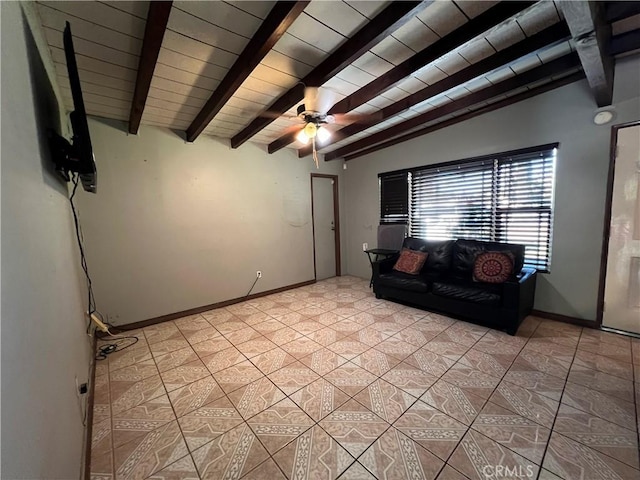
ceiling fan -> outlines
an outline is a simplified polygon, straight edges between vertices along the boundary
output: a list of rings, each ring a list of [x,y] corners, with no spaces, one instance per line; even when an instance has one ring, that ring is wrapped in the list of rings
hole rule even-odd
[[[305,93],[303,103],[298,106],[296,111],[297,115],[279,115],[280,117],[301,119],[302,124],[292,127],[292,131],[297,133],[295,137],[298,142],[307,145],[311,142],[313,157],[316,167],[319,168],[318,157],[316,147],[317,142],[322,143],[327,141],[331,137],[332,131],[326,126],[332,124],[342,124],[347,125],[356,122],[362,122],[372,118],[375,115],[331,114],[327,113],[335,103],[337,95],[334,91],[326,87],[315,87],[305,86]],[[268,115],[271,112],[264,112]]]

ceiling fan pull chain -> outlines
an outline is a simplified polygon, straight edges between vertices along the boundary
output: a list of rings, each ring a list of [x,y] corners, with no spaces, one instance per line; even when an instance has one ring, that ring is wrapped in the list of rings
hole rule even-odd
[[[313,154],[313,158],[317,169],[319,169],[319,165],[317,153],[316,148],[315,137],[313,137],[312,140]]]

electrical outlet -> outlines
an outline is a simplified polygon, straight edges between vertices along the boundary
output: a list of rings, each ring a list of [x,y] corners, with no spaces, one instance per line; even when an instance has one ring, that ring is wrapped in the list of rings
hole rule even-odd
[[[367,244],[366,242],[362,244],[363,251],[369,250],[368,249],[368,242]]]
[[[262,278],[262,273],[261,271],[257,271],[256,273],[256,277],[259,279],[260,278]]]

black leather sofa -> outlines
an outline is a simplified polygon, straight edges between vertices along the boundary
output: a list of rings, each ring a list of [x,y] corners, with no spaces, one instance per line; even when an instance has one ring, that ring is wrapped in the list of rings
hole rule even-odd
[[[502,330],[514,335],[523,319],[532,311],[536,284],[536,269],[523,267],[524,257],[524,246],[520,245],[471,240],[429,241],[408,237],[404,241],[403,248],[427,252],[428,256],[424,266],[418,275],[412,275],[393,270],[398,255],[373,263],[373,288],[376,298],[384,298],[398,301]],[[476,255],[484,251],[509,251],[513,254],[515,275],[504,283],[498,284],[476,282],[471,278]]]

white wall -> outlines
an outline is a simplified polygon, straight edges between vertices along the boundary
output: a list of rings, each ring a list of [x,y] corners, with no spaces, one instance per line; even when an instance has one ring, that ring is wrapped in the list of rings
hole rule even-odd
[[[18,2],[1,2],[2,121],[1,171],[2,231],[2,386],[2,479],[78,479],[81,471],[84,433],[81,411],[76,395],[75,376],[82,382],[87,382],[90,353],[83,315],[84,298],[77,251],[66,187],[52,175],[44,127],[56,127],[59,120],[57,105]]]
[[[349,274],[367,277],[371,274],[368,260],[362,252],[362,242],[376,245],[376,230],[379,219],[378,173],[399,169],[443,162],[556,142],[560,142],[557,163],[551,273],[538,275],[535,309],[591,320],[596,318],[597,297],[611,126],[597,126],[591,121],[596,108],[585,81],[580,81],[513,105],[348,162],[345,174],[348,233],[347,243],[348,269]],[[615,103],[617,114],[615,124],[640,119],[640,62],[637,57],[621,60],[616,68]]]
[[[264,273],[253,294],[314,279],[311,210],[310,173],[316,171],[311,158],[298,159],[294,151],[286,149],[270,156],[258,145],[247,143],[237,149],[228,148],[227,142],[204,135],[188,145],[172,130],[142,125],[138,136],[126,135],[124,124],[92,118],[90,127],[98,172],[98,195],[84,197],[79,201],[89,265],[94,282],[98,308],[115,324],[127,324],[243,296],[248,292],[259,269]],[[342,174],[341,166],[334,163],[321,165],[321,173]]]

